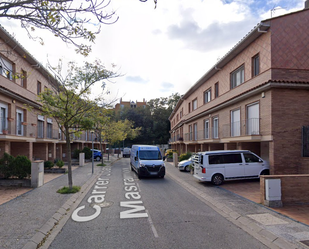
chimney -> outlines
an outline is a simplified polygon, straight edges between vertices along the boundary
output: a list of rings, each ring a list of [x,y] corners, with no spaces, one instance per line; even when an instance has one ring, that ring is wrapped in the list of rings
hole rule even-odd
[[[307,0],[305,1],[305,5],[304,9],[309,9],[309,1]]]

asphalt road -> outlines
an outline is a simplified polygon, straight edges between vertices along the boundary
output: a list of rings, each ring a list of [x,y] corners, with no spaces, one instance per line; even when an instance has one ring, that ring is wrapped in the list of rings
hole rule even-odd
[[[167,175],[164,179],[156,178],[139,180],[129,167],[129,159],[122,159],[110,167],[106,167],[101,176],[96,182],[52,243],[49,248],[55,249],[84,248],[109,248],[156,248],[160,249],[167,248],[238,248],[268,248],[260,242],[226,219],[178,184]]]

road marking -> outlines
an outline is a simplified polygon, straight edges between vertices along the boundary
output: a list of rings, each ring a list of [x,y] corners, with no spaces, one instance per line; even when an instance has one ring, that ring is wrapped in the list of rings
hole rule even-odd
[[[157,231],[155,227],[148,211],[147,209],[146,212],[148,215],[148,221],[149,223],[155,238],[158,238],[159,237]]]

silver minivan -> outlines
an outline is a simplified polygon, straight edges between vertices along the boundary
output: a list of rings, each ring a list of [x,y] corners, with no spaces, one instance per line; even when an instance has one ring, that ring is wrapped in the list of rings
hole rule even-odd
[[[194,171],[193,176],[200,181],[212,182],[215,185],[219,185],[226,181],[230,180],[249,179],[258,178],[262,175],[269,174],[269,163],[258,156],[252,152],[248,150],[223,150],[221,151],[212,151],[200,152],[195,155],[193,159]]]

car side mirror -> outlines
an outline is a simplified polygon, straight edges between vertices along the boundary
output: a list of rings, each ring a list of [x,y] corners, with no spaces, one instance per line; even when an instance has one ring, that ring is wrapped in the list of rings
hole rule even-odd
[[[138,160],[137,157],[134,157],[134,160],[137,161]]]
[[[166,157],[164,155],[163,157],[163,161],[165,161]]]

